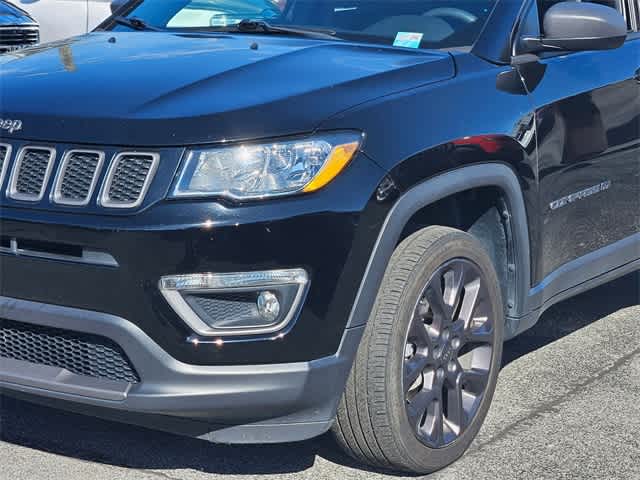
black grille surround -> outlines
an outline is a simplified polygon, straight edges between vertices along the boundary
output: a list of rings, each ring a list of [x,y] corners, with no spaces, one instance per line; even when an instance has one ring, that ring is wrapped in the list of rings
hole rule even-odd
[[[65,369],[79,375],[115,381],[122,381],[135,384],[140,382],[140,377],[122,349],[114,342],[104,337],[67,330],[23,323],[4,319],[0,319],[0,357],[5,358]]]
[[[30,46],[38,44],[40,36],[39,33],[39,27],[35,25],[26,25],[22,26],[16,25],[6,26],[0,27],[0,54],[6,53],[21,49]]]

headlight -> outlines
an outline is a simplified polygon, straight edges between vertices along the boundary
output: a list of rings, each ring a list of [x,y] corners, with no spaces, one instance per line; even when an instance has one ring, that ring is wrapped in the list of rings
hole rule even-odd
[[[226,147],[192,149],[187,152],[186,160],[179,175],[172,192],[172,197],[218,196],[238,200],[246,200],[280,196],[300,192],[312,192],[324,187],[342,171],[353,157],[360,145],[362,135],[354,133],[338,133],[279,142],[258,144],[243,144]]]

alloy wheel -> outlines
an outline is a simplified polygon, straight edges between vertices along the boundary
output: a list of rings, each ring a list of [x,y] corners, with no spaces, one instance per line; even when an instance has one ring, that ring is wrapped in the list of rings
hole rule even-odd
[[[495,340],[494,317],[487,287],[477,265],[470,260],[459,258],[445,263],[434,273],[423,290],[414,308],[406,337],[402,377],[407,418],[417,437],[422,443],[432,448],[442,448],[454,442],[465,430],[475,418],[489,382],[492,357]]]

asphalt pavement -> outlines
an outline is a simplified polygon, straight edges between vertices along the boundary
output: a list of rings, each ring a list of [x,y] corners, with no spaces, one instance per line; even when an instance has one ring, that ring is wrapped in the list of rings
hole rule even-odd
[[[640,480],[640,275],[633,275],[609,284],[553,307],[533,329],[506,344],[502,370],[493,404],[485,425],[468,453],[454,465],[429,477],[434,480],[471,479],[569,479]],[[341,454],[327,436],[296,444],[264,446],[223,446],[62,412],[3,397],[0,406],[0,478],[8,480],[62,479],[67,480],[103,480],[126,479],[198,480],[383,479],[404,478],[362,468]]]

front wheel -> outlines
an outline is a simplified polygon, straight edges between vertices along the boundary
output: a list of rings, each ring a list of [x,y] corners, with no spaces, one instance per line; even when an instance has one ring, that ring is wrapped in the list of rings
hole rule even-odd
[[[463,454],[476,436],[487,414],[496,385],[500,366],[503,338],[504,312],[497,276],[491,260],[481,245],[470,234],[445,227],[428,227],[410,236],[397,247],[389,264],[341,401],[333,431],[335,438],[347,453],[359,460],[373,466],[420,473],[428,473],[445,467]]]

